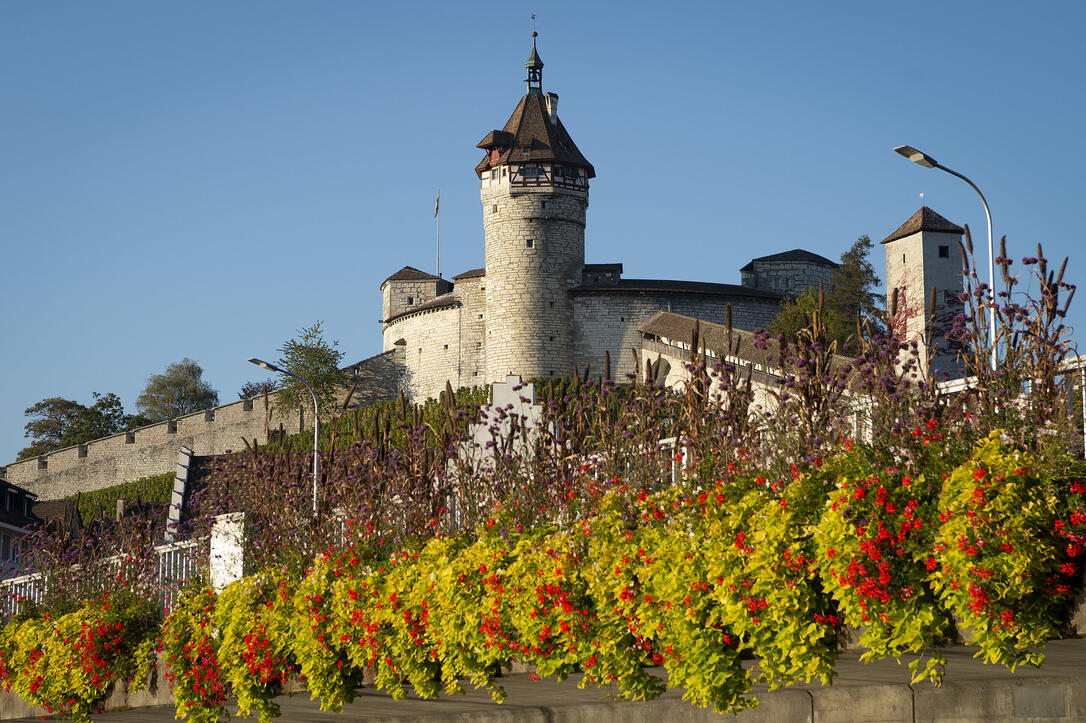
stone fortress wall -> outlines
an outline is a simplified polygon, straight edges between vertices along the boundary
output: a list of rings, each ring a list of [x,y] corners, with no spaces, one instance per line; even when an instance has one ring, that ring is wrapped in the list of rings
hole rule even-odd
[[[245,448],[245,440],[266,442],[266,431],[278,429],[281,423],[287,435],[312,428],[312,412],[283,414],[276,410],[274,393],[269,396],[267,410],[263,397],[243,400],[59,450],[42,456],[10,463],[0,471],[7,481],[37,495],[40,500],[58,499],[174,470],[180,448],[186,446],[199,456],[220,454]],[[395,373],[398,351],[393,351],[364,360],[346,369],[354,389],[348,402],[345,392],[340,402],[347,401],[349,407],[363,406],[398,395],[402,380]]]
[[[444,280],[434,277],[429,279],[423,279],[387,280],[381,287],[383,297],[382,314],[382,319],[386,320],[398,315],[409,312],[413,309],[432,301],[451,289],[451,284]]]
[[[780,310],[780,300],[770,297],[729,297],[687,293],[645,292],[625,293],[595,290],[574,294],[575,363],[582,374],[589,364],[592,378],[604,374],[606,359],[604,351],[610,352],[611,379],[624,383],[634,371],[633,349],[641,350],[642,338],[638,328],[657,312],[663,310],[720,324],[726,324],[728,303],[732,304],[732,323],[735,328],[747,330],[769,326]]]
[[[764,258],[753,260],[741,269],[741,283],[745,287],[778,293],[794,297],[799,295],[806,289],[812,287],[816,289],[821,285],[828,290],[830,283],[830,279],[836,264],[829,265],[816,260],[802,258],[808,253],[797,250]]]

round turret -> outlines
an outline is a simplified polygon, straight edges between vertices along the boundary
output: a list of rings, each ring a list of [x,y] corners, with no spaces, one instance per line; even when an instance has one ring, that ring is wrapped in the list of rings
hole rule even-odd
[[[557,116],[558,95],[541,91],[542,64],[533,42],[532,55],[526,65],[529,88],[503,129],[492,131],[478,144],[487,154],[476,170],[480,178],[485,238],[486,287],[486,382],[504,381],[508,374],[518,374],[525,378],[572,375],[573,371],[573,311],[569,289],[580,284],[585,255],[584,236],[589,181],[595,170],[579,151]]]

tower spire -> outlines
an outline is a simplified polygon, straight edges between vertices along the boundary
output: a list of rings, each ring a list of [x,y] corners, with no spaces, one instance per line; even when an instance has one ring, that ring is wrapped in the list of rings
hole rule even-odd
[[[531,34],[533,46],[531,54],[525,65],[527,73],[526,80],[528,94],[542,94],[542,73],[543,63],[540,58],[536,49],[536,43],[537,33],[534,29]]]

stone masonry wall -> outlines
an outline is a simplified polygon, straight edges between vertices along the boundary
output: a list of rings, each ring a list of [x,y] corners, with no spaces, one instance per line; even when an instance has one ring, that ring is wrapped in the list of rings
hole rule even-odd
[[[406,387],[412,399],[419,401],[438,396],[448,380],[455,389],[472,382],[464,382],[463,360],[461,356],[461,332],[465,311],[463,305],[431,311],[427,311],[398,320],[386,330],[386,343],[389,338],[401,338],[405,340],[404,357]]]
[[[84,492],[174,470],[180,446],[188,446],[198,455],[211,455],[244,448],[243,438],[265,440],[265,412],[262,398],[237,402],[186,416],[60,450],[43,456],[6,465],[6,478],[11,483],[27,489],[43,500],[61,498]],[[269,426],[276,429],[281,422],[288,433],[299,432],[299,414],[278,415],[271,404]],[[310,411],[308,423],[312,423]]]
[[[664,310],[721,324],[726,323],[726,304],[732,304],[732,322],[735,328],[749,330],[768,326],[780,310],[778,302],[764,298],[682,293],[648,292],[628,293],[593,291],[574,294],[575,365],[583,373],[586,364],[591,364],[591,376],[603,374],[605,361],[604,351],[610,351],[612,376],[615,381],[626,381],[626,374],[634,372],[633,348],[640,349],[642,344],[637,328],[658,311]]]
[[[386,282],[382,291],[383,300],[382,313],[382,319],[388,319],[396,315],[409,310],[413,307],[432,300],[438,296],[438,280],[392,280]],[[391,348],[391,343],[386,341],[385,352]]]
[[[263,397],[236,402],[53,452],[47,455],[9,464],[3,469],[7,481],[31,491],[42,500],[56,499],[174,470],[180,448],[187,445],[197,455],[215,455],[246,448],[243,439],[266,441],[266,429],[277,429],[281,422],[288,435],[312,428],[312,410],[302,413],[280,413],[275,407],[275,395],[271,394],[266,409]],[[396,397],[399,365],[395,351],[369,358],[348,369],[357,371],[351,378],[357,388],[350,398],[354,407]]]
[[[481,192],[485,236],[486,358],[486,383],[502,381],[511,373],[525,377],[569,375],[573,370],[573,308],[568,289],[578,284],[584,261],[584,228],[588,201],[587,190],[546,187],[513,188],[508,175],[495,179],[483,178]]]
[[[951,347],[945,337],[952,325],[954,316],[964,310],[964,305],[957,297],[963,290],[961,254],[958,247],[961,237],[954,233],[923,231],[893,241],[885,245],[886,259],[885,266],[888,308],[892,302],[893,289],[899,289],[897,320],[904,329],[907,338],[922,343],[927,325],[926,310],[934,290],[936,302],[936,326],[932,337],[938,349],[932,360],[932,369],[960,374],[961,370],[957,361],[957,351]],[[940,256],[940,246],[946,255]]]
[[[796,297],[809,287],[817,287],[821,282],[827,289],[833,269],[824,265],[799,261],[753,261],[753,272],[743,272],[742,277],[742,284],[747,287],[780,293]]]
[[[486,369],[486,276],[457,280],[455,288],[455,292],[462,302],[462,324],[460,332],[461,358],[461,376],[462,386],[475,386],[484,384]]]

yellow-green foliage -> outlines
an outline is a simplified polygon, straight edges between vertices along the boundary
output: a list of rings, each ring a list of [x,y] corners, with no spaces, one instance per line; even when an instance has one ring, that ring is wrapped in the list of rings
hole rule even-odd
[[[942,673],[938,647],[949,641],[951,616],[964,622],[963,640],[986,659],[1012,668],[1022,662],[1040,664],[1043,643],[1058,634],[1086,543],[1086,483],[1047,477],[1032,457],[1007,447],[993,434],[966,461],[942,473],[934,462],[915,476],[876,466],[872,457],[851,448],[786,480],[769,480],[751,470],[718,480],[703,473],[654,493],[613,480],[592,514],[570,522],[524,530],[513,506],[500,510],[471,534],[407,546],[387,557],[353,546],[329,549],[316,558],[300,581],[278,569],[236,581],[218,595],[209,590],[190,591],[163,626],[161,638],[179,716],[200,722],[218,720],[232,691],[242,715],[257,712],[265,722],[279,713],[272,700],[289,677],[298,673],[324,709],[339,710],[365,681],[399,699],[410,689],[424,699],[462,690],[463,680],[503,700],[499,671],[516,659],[535,665],[536,675],[559,678],[583,670],[582,686],[604,686],[619,698],[651,699],[670,687],[683,689],[690,703],[734,713],[758,703],[749,691],[755,679],[776,687],[832,678],[841,624],[864,628],[865,659],[920,652],[927,661],[912,672],[937,682]],[[0,676],[24,698],[82,716],[104,693],[72,650],[85,619],[93,629],[102,613],[100,602],[54,623],[45,618],[14,622],[3,631]],[[130,674],[123,656],[113,678]],[[749,655],[760,661],[754,670],[741,663]]]
[[[977,656],[1013,669],[1022,662],[1038,666],[1044,657],[1035,650],[1061,631],[1061,603],[1073,592],[1069,582],[1078,570],[1073,560],[1077,542],[1067,543],[1076,524],[1085,521],[1081,506],[1072,509],[1068,521],[1059,517],[1061,491],[1053,481],[1041,478],[1034,456],[1002,446],[997,432],[982,443],[972,459],[952,471],[944,482],[938,504],[942,523],[933,549],[936,562],[930,578],[947,608],[953,610],[962,622],[965,643],[979,647]]]
[[[0,631],[0,674],[6,687],[29,703],[78,721],[89,720],[89,714],[98,708],[118,681],[129,681],[138,687],[144,685],[153,659],[156,627],[152,603],[124,592],[89,602],[76,611],[57,617],[50,616],[16,618]]]
[[[85,524],[103,515],[111,517],[115,514],[116,504],[119,499],[134,500],[138,499],[145,502],[170,502],[175,475],[172,471],[160,474],[148,476],[132,481],[88,492],[84,492],[79,495],[79,511],[81,519]]]

